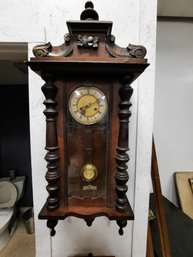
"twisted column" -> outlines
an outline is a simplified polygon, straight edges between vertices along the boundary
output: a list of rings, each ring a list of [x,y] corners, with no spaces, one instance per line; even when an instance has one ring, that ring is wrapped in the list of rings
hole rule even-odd
[[[129,156],[127,153],[128,149],[129,150],[128,146],[129,130],[128,126],[129,120],[131,113],[129,109],[132,105],[130,101],[133,91],[132,87],[129,85],[131,84],[133,80],[133,76],[126,76],[121,80],[122,86],[119,91],[120,99],[121,100],[119,106],[120,110],[118,115],[119,117],[119,132],[118,145],[116,149],[117,153],[116,154],[116,175],[115,173],[116,189],[115,187],[117,195],[116,204],[116,209],[121,212],[125,212],[127,209],[127,200],[126,193],[128,189],[127,185],[126,184],[129,178],[128,172],[127,171],[127,167],[128,169],[127,163],[129,160]]]
[[[45,149],[47,150],[47,154],[45,155],[45,159],[47,162],[47,170],[46,175],[45,177],[48,183],[47,187],[46,188],[48,192],[47,205],[47,209],[49,210],[53,210],[59,207],[59,179],[60,177],[58,160],[59,162],[59,149],[57,140],[57,136],[56,121],[57,112],[55,108],[57,104],[55,100],[56,95],[57,93],[57,89],[53,83],[53,79],[54,80],[52,76],[48,74],[42,74],[42,78],[45,82],[41,89],[46,99],[45,98],[44,104],[47,108],[43,111],[46,117],[46,145]]]

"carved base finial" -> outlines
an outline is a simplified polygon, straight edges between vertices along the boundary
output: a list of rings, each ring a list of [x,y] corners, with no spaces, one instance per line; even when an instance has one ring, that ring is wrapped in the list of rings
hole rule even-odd
[[[89,219],[85,219],[85,221],[88,227],[89,226],[90,228],[90,225],[91,227],[94,220],[94,218],[87,218]]]
[[[55,228],[56,224],[57,226],[58,220],[47,220],[47,226],[50,230],[50,233],[51,237],[55,236],[56,233]]]
[[[124,233],[123,228],[126,227],[127,223],[127,220],[117,220],[117,225],[120,227],[118,233],[119,231],[119,235],[123,235]]]

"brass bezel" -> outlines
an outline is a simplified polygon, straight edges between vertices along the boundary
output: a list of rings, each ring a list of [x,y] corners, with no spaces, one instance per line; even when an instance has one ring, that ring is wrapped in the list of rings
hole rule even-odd
[[[107,100],[105,95],[101,90],[96,87],[84,86],[79,86],[81,87],[77,87],[71,94],[69,98],[68,105],[70,113],[75,120],[81,124],[86,125],[90,125],[95,124],[100,121],[104,118],[106,114],[108,109],[108,105]],[[89,119],[85,120],[82,120],[76,116],[74,110],[72,108],[72,101],[75,96],[77,89],[80,93],[82,91],[85,90],[89,91],[94,90],[100,93],[100,95],[104,96],[104,103],[105,105],[104,110],[101,115],[101,116],[94,120],[90,121]],[[96,99],[96,96],[92,94],[87,93],[87,94],[80,94],[80,98],[86,95],[91,95],[95,97]],[[84,116],[83,114],[82,116]]]

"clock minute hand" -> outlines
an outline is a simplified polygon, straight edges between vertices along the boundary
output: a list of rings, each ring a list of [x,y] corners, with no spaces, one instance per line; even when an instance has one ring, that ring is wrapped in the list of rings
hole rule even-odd
[[[100,99],[97,99],[97,100],[91,103],[90,102],[88,108],[95,104],[96,103],[100,102]]]

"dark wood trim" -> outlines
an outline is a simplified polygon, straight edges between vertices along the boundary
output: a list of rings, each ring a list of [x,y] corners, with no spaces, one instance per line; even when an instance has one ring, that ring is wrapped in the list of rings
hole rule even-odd
[[[146,257],[155,257],[153,247],[153,245],[151,231],[150,223],[148,221],[147,239],[147,244],[146,253]]]
[[[157,16],[157,20],[158,22],[160,21],[164,21],[168,22],[166,21],[170,22],[168,21],[177,22],[193,22],[193,17],[185,17],[169,16]]]
[[[128,203],[126,212],[122,213],[121,213],[114,208],[103,207],[99,206],[100,207],[88,206],[76,206],[60,207],[52,211],[47,210],[46,203],[40,212],[38,217],[41,219],[63,220],[68,217],[72,216],[84,219],[89,219],[104,216],[108,217],[109,220],[132,220],[134,219],[134,215],[132,210],[130,204]]]
[[[59,156],[59,150],[57,138],[56,120],[57,112],[55,108],[57,104],[55,100],[56,95],[57,93],[57,89],[53,83],[54,79],[50,74],[43,74],[42,77],[46,83],[42,86],[42,91],[45,96],[46,100],[45,98],[44,104],[47,108],[43,111],[46,117],[46,144],[45,149],[47,150],[47,154],[45,155],[45,159],[47,162],[47,170],[46,175],[45,177],[48,183],[46,187],[47,190],[49,195],[47,199],[47,208],[51,211],[59,207],[59,181],[60,175],[59,170],[59,166],[58,162],[60,157]]]
[[[159,234],[160,238],[160,245],[162,257],[173,257],[171,256],[170,245],[169,240],[167,227],[167,223],[166,219],[164,206],[162,193],[160,180],[159,173],[158,164],[157,159],[155,145],[154,140],[153,138],[152,149],[152,161],[151,172],[153,188],[155,201],[156,209],[156,217],[158,225]]]
[[[116,172],[115,176],[116,186],[115,185],[117,196],[116,203],[116,207],[118,211],[123,212],[127,209],[127,200],[126,193],[128,189],[127,185],[126,184],[129,178],[128,172],[127,171],[127,167],[128,169],[127,163],[129,160],[129,154],[128,156],[127,152],[129,149],[128,145],[129,129],[129,119],[131,115],[130,109],[131,105],[130,99],[132,95],[133,91],[132,87],[129,85],[131,84],[133,80],[133,76],[127,76],[121,81],[122,85],[122,86],[119,91],[120,99],[121,100],[119,105],[120,109],[118,114],[119,118],[119,128],[118,145],[116,149],[117,153],[115,159],[116,157]]]

